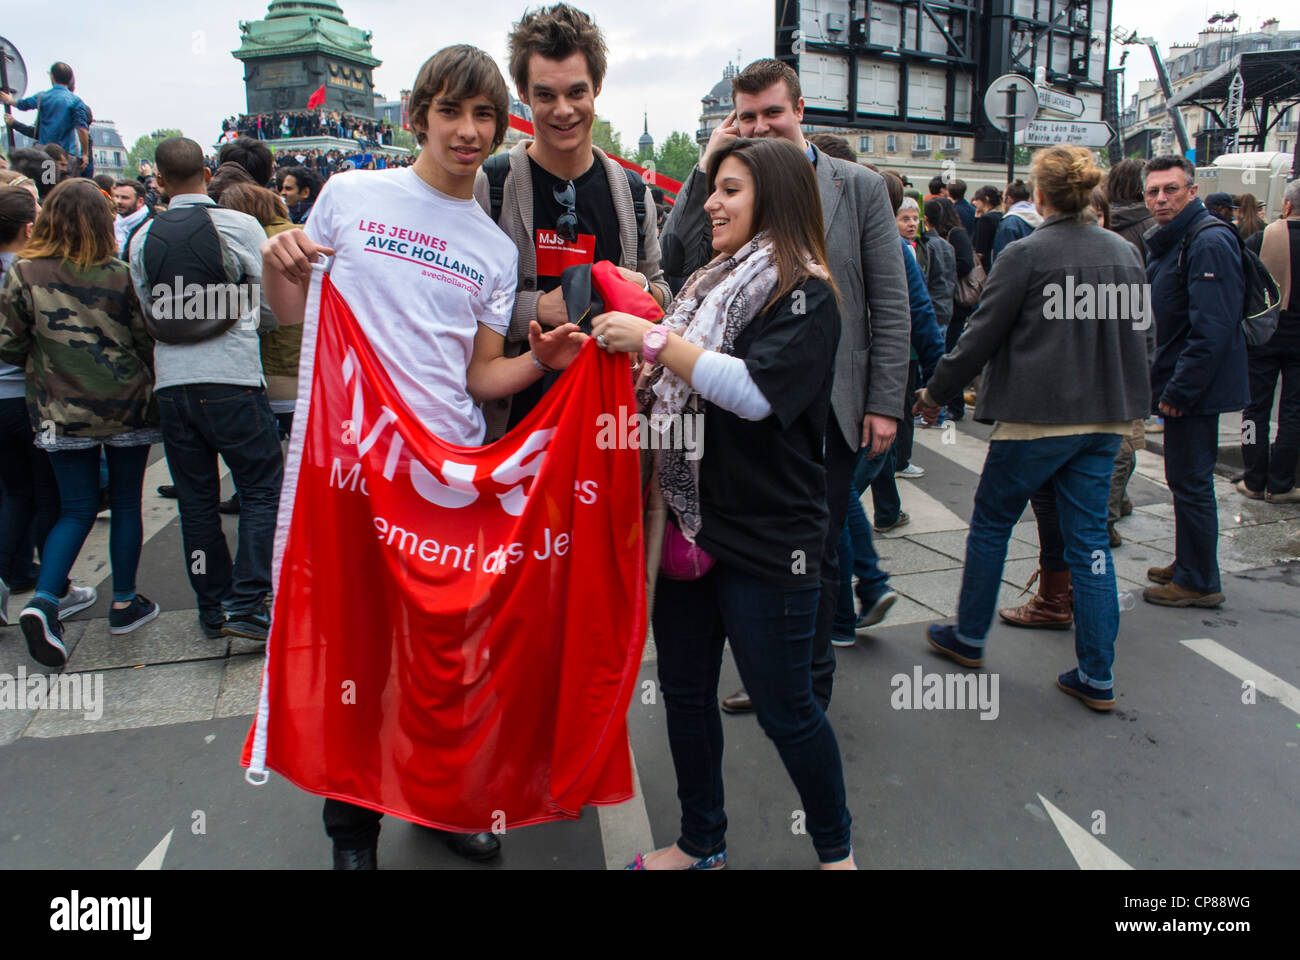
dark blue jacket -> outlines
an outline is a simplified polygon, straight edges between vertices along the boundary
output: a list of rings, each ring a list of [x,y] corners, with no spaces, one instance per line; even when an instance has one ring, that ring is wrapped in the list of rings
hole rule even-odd
[[[963,197],[961,201],[955,201],[954,205],[962,225],[968,234],[973,237],[977,214],[975,209],[971,203]]]
[[[1241,320],[1245,292],[1240,250],[1232,231],[1211,226],[1198,235],[1188,250],[1185,279],[1178,267],[1180,241],[1190,227],[1212,217],[1200,199],[1195,199],[1167,225],[1154,227],[1143,236],[1148,249],[1146,269],[1157,324],[1157,349],[1151,372],[1153,409],[1162,401],[1185,414],[1206,415],[1241,410],[1249,403],[1249,382],[1245,340]]]
[[[938,326],[925,278],[907,242],[900,236],[908,285],[911,320],[911,347],[921,363],[922,371],[920,383],[927,383],[944,352],[945,342]]]

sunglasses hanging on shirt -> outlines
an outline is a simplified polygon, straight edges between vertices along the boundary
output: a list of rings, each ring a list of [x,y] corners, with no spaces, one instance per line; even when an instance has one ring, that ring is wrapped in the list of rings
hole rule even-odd
[[[566,209],[558,219],[556,226],[557,232],[567,243],[574,244],[578,238],[578,220],[576,212],[576,188],[573,181],[569,180],[553,188],[554,200]]]

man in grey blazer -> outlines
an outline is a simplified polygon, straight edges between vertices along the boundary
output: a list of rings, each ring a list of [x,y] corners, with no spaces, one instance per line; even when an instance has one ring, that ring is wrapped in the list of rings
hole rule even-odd
[[[815,166],[821,200],[830,270],[841,297],[842,328],[835,364],[831,411],[826,432],[825,460],[829,522],[821,569],[822,592],[813,649],[813,696],[825,708],[830,700],[834,667],[830,635],[839,584],[838,543],[847,508],[852,471],[861,446],[869,457],[885,453],[894,439],[903,405],[910,351],[910,320],[907,281],[896,226],[882,177],[863,166],[829,157],[805,141],[801,128],[804,106],[797,73],[780,61],[770,59],[753,62],[732,80],[734,111],[714,131],[699,165],[690,174],[666,223],[661,240],[664,273],[675,291],[693,271],[713,258],[710,221],[703,208],[708,196],[707,167],[718,145],[738,136],[784,138],[801,147]],[[736,713],[749,707],[743,692],[724,701],[724,708]]]

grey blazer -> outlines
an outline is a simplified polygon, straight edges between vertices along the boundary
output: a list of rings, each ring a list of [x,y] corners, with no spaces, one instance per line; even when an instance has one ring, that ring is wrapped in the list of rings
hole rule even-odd
[[[1146,416],[1150,406],[1147,336],[1154,322],[1144,316],[1148,292],[1145,272],[1134,246],[1117,234],[1070,216],[1054,215],[1026,237],[1007,245],[996,259],[977,308],[952,351],[940,361],[927,387],[932,399],[941,404],[952,400],[983,369],[975,412],[976,421],[1046,424],[1083,424],[1128,421]]]
[[[863,166],[829,157],[814,147],[830,271],[840,293],[842,326],[836,357],[831,401],[834,418],[851,450],[860,447],[864,415],[871,412],[896,419],[904,404],[910,348],[910,311],[903,253],[882,176]],[[685,183],[661,236],[664,272],[675,291],[690,274],[713,258],[709,220],[704,208],[708,193],[707,176],[697,165]]]

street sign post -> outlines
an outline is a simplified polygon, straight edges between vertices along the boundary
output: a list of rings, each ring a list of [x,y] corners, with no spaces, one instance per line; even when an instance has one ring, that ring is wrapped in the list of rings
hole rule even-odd
[[[13,95],[15,100],[23,98],[26,90],[27,76],[25,64],[16,47],[0,36],[0,88]],[[8,147],[11,152],[15,145],[14,135],[12,126],[7,126]],[[11,114],[11,106],[7,103],[3,109],[6,116]]]
[[[990,124],[1000,131],[1008,134],[1007,161],[1009,183],[1014,179],[1015,132],[1024,130],[1037,113],[1039,105],[1037,89],[1030,79],[1017,74],[1005,74],[994,81],[987,90],[984,99],[984,108]]]
[[[1039,84],[1036,88],[1040,108],[1053,110],[1072,118],[1078,118],[1082,116],[1085,110],[1085,104],[1083,100],[1077,97],[1063,93],[1050,87]]]
[[[1064,145],[1090,147],[1103,147],[1114,138],[1114,129],[1106,122],[1062,120],[1049,120],[1035,119],[1028,123],[1024,140],[1025,146],[1041,146]]]

